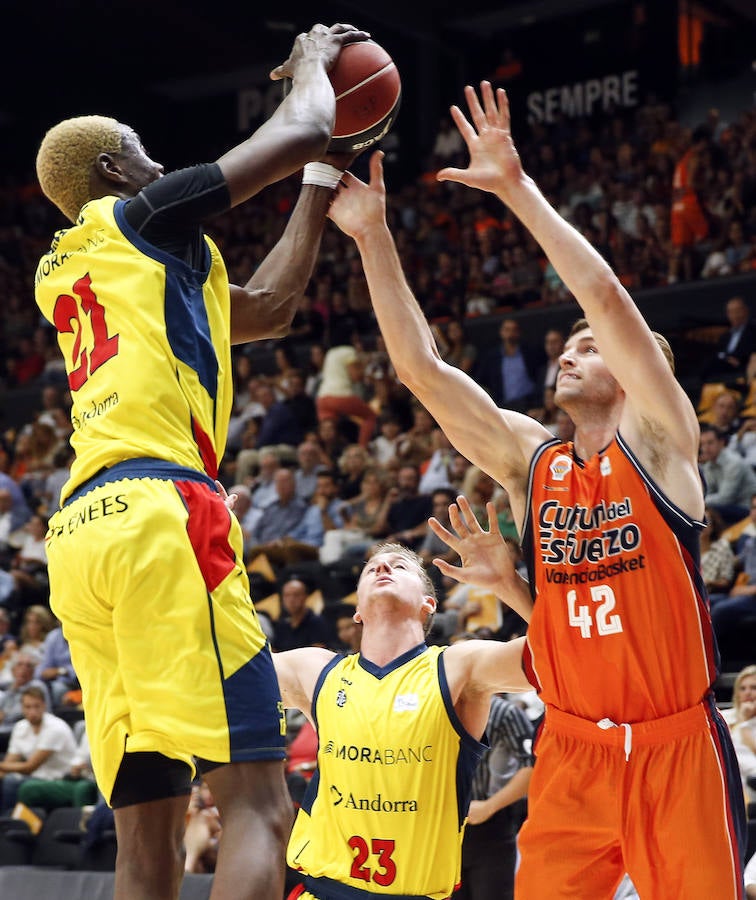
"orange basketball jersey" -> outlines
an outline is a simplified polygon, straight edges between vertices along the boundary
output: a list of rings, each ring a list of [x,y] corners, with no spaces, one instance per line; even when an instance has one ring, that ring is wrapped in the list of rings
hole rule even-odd
[[[549,442],[538,449],[531,464],[529,488],[529,515],[523,534],[523,546],[536,599],[525,650],[526,672],[545,703],[595,722],[605,717],[630,723],[660,718],[687,709],[702,701],[716,677],[718,658],[710,621],[708,600],[699,569],[699,532],[703,524],[691,519],[664,496],[619,436],[602,452],[584,462],[575,455],[572,443]]]

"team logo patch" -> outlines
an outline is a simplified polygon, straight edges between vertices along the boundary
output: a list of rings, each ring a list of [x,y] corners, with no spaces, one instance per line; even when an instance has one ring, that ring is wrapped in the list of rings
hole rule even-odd
[[[611,462],[609,457],[605,456],[601,458],[600,465],[600,473],[602,476],[606,476],[610,475],[612,471]]]
[[[405,695],[398,695],[395,697],[393,710],[398,712],[407,711],[416,711],[419,707],[419,700],[417,694],[409,694]]]
[[[347,701],[347,697],[346,693],[343,689],[339,689],[336,695],[336,702],[338,707],[343,708]]]
[[[572,457],[562,454],[561,454],[554,458],[549,467],[553,478],[556,481],[563,481],[567,474],[571,471],[573,464]]]

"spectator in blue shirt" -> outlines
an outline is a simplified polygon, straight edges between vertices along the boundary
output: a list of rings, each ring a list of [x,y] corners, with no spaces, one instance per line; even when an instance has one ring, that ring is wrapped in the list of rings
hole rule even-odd
[[[42,649],[42,657],[34,672],[34,678],[45,682],[51,695],[53,709],[61,705],[65,694],[78,686],[78,681],[72,665],[69,646],[60,625],[49,632],[44,641]]]

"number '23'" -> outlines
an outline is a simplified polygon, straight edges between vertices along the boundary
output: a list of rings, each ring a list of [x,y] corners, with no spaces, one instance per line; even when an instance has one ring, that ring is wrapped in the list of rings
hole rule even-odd
[[[352,878],[356,878],[368,882],[372,879],[375,883],[384,887],[392,884],[396,877],[396,865],[391,857],[395,847],[395,841],[372,838],[369,849],[365,839],[355,834],[349,839],[348,844],[356,852],[353,861],[350,874]],[[375,865],[376,867],[372,872],[369,866],[365,865],[371,853],[377,858]]]
[[[105,308],[100,304],[91,288],[91,277],[87,274],[74,283],[71,291],[80,299],[81,311],[89,317],[93,338],[93,345],[90,350],[82,346],[82,325],[79,309],[79,305],[74,297],[68,294],[58,295],[53,312],[53,322],[58,332],[62,334],[68,333],[74,335],[68,379],[70,390],[75,391],[81,388],[91,374],[107,361],[118,353],[119,345],[119,334],[109,336],[105,316]]]

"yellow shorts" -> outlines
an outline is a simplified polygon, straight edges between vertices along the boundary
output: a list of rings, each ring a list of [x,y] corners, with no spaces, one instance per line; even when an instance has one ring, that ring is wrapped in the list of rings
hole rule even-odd
[[[85,484],[51,519],[47,543],[52,608],[62,623],[81,686],[93,766],[100,789],[109,801],[124,752],[153,751],[185,762],[194,770],[193,756],[221,763],[284,758],[285,723],[279,690],[268,647],[251,600],[243,561],[241,529],[235,516],[227,510],[210,480],[199,473],[154,460],[131,460],[112,467]]]

